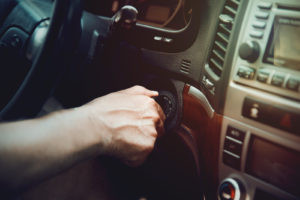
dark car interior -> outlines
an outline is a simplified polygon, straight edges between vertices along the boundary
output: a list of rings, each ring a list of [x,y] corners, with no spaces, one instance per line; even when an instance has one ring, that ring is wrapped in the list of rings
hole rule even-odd
[[[100,157],[83,163],[39,184],[33,186],[18,194],[16,199],[114,199],[143,200],[169,199],[196,200],[204,199],[235,200],[300,200],[300,0],[100,0],[0,0],[0,56],[1,60],[0,87],[0,121],[10,121],[37,117],[59,109],[77,107],[103,95],[136,85],[159,91],[159,95],[156,99],[166,115],[165,135],[157,140],[154,150],[142,167],[131,168],[110,157]]]

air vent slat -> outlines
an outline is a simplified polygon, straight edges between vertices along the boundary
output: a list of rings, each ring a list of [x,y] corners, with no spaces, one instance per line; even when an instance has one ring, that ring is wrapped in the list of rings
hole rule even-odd
[[[222,27],[220,28],[229,34],[231,33],[231,29],[225,25],[224,24],[220,24],[219,27]]]
[[[223,67],[225,60],[227,50],[230,40],[230,39],[232,28],[234,24],[235,19],[241,0],[226,0],[223,10],[219,17],[219,22],[218,27],[216,32],[214,44],[209,57],[208,60],[208,66],[210,73],[214,73],[219,77],[222,75]]]
[[[182,63],[181,65],[182,67],[186,67],[189,68],[190,66],[190,64],[188,64]]]
[[[225,7],[225,11],[226,9],[229,13],[230,14],[233,16],[237,15],[236,14],[236,9],[235,11],[232,7],[226,6]]]
[[[215,67],[217,67],[219,71],[222,71],[222,67],[221,63],[219,63],[214,59],[213,58],[209,61],[211,61],[211,63],[213,63]]]
[[[222,53],[216,50],[213,50],[213,54],[217,56],[215,57],[217,57],[221,60],[222,60],[223,63],[224,61],[224,55],[220,54]]]
[[[226,46],[220,42],[219,41],[215,41],[215,43],[222,51],[226,52]]]
[[[238,2],[240,1],[235,0],[231,0],[232,4],[233,3],[238,7],[240,3]]]
[[[216,64],[216,63],[211,61],[210,63],[209,61],[209,66],[214,73],[218,76],[221,76],[222,70],[223,69],[218,68]]]
[[[227,45],[229,42],[229,36],[224,34],[220,32],[217,33],[217,34]]]

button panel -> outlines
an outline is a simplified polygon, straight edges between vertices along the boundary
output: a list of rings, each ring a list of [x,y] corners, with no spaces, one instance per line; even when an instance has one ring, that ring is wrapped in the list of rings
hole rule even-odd
[[[242,112],[242,116],[252,120],[254,120],[263,124],[278,128],[279,129],[289,132],[293,134],[300,135],[300,125],[299,121],[300,117],[300,113],[295,110],[285,108],[287,107],[272,104],[271,102],[258,100],[254,98],[250,97],[246,97],[243,104]]]
[[[261,9],[263,9],[270,10],[272,7],[272,3],[270,2],[264,2],[262,1],[258,3],[258,7]]]
[[[286,84],[286,88],[290,90],[297,91],[299,90],[300,80],[295,78],[296,77],[290,77],[287,82]]]
[[[285,79],[285,75],[281,73],[275,73],[272,78],[271,84],[275,86],[280,87],[283,85]]]
[[[223,163],[235,169],[240,170],[241,162],[240,157],[236,157],[231,155],[233,154],[229,154],[228,151],[225,150],[223,154]]]
[[[228,126],[224,142],[223,155],[223,163],[235,169],[240,170],[241,155],[242,153],[243,144],[246,132],[245,134],[245,132],[235,128],[231,126]]]
[[[259,19],[267,20],[269,17],[269,13],[267,12],[259,11],[261,12],[257,12],[255,15],[256,18]]]
[[[245,137],[246,132],[245,134],[245,132],[230,126],[228,126],[226,134],[226,136],[228,136],[235,139],[240,141],[243,142]]]
[[[264,33],[261,31],[253,30],[250,32],[250,36],[254,38],[261,39],[263,38]]]
[[[264,33],[264,31],[267,25],[267,21],[269,17],[270,14],[269,13],[272,7],[272,3],[268,2],[260,2],[257,4],[258,10],[255,14],[255,17],[253,22],[252,23],[252,31],[251,29],[249,36],[255,39],[263,39]]]
[[[259,70],[258,69],[257,80],[258,81],[263,83],[267,83],[268,80],[272,71],[269,69],[264,68]]]
[[[300,78],[298,78],[291,74],[278,71],[270,69],[271,68],[260,68],[255,74],[255,69],[251,67],[243,65],[239,67],[237,72],[237,76],[244,79],[253,80],[253,79],[261,83],[267,84],[276,87],[281,87],[281,88],[296,92],[300,92]]]
[[[266,27],[266,22],[260,21],[256,21],[255,22],[254,21],[252,25],[254,28],[263,29]]]
[[[255,74],[255,69],[254,69],[250,67],[244,66],[240,66],[238,70],[238,71],[237,75],[242,78],[249,79],[253,79]]]
[[[224,145],[224,149],[237,155],[241,156],[242,146],[242,142],[236,140],[232,140],[232,138],[228,137],[226,137]]]

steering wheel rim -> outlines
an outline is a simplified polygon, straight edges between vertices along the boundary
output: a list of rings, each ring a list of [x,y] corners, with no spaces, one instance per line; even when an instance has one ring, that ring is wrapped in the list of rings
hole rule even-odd
[[[45,101],[49,96],[55,84],[57,83],[57,79],[64,70],[72,56],[72,53],[76,47],[78,39],[80,36],[80,20],[83,12],[83,8],[81,0],[56,0],[54,4],[54,9],[50,25],[45,40],[41,49],[34,60],[22,83],[13,96],[0,112],[0,119],[5,120],[9,120],[24,117],[32,117],[39,111]]]

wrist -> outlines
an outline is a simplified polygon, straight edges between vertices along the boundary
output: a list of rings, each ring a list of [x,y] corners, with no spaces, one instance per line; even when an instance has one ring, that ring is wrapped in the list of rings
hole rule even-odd
[[[91,124],[90,115],[84,107],[80,107],[76,108],[58,111],[52,114],[55,116],[48,118],[56,120],[55,124],[59,126],[57,129],[62,132],[61,134],[64,139],[69,146],[71,152],[75,152],[77,155],[81,155],[82,159],[85,159],[97,156],[102,153],[102,148],[101,139]]]
[[[68,114],[74,123],[73,129],[76,129],[77,132],[79,132],[81,140],[86,142],[88,146],[94,148],[96,156],[107,153],[106,152],[106,147],[108,143],[108,139],[109,134],[106,134],[105,128],[101,119],[101,117],[95,109],[95,107],[91,106],[88,104],[82,106],[68,110]]]

